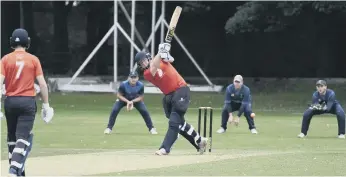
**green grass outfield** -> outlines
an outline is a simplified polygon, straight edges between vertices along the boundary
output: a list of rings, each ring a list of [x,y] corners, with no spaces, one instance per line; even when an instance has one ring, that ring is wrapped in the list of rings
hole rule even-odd
[[[298,140],[297,136],[300,131],[301,115],[306,108],[311,99],[311,92],[305,94],[284,93],[267,95],[261,94],[253,94],[253,108],[256,115],[255,122],[260,134],[256,135],[250,134],[246,120],[242,117],[239,127],[230,127],[226,134],[218,134],[214,132],[220,127],[220,115],[223,102],[223,94],[196,93],[192,94],[191,106],[186,116],[188,122],[197,127],[197,107],[202,106],[210,106],[214,107],[213,140],[213,152],[202,156],[198,155],[188,142],[181,137],[174,146],[172,152],[169,156],[157,156],[153,155],[162,141],[168,126],[168,122],[163,113],[161,102],[162,95],[145,95],[145,101],[152,117],[154,124],[158,131],[159,135],[150,135],[139,113],[135,109],[129,113],[124,109],[119,115],[112,135],[103,135],[115,97],[111,94],[96,94],[56,93],[51,96],[51,104],[55,109],[55,116],[51,124],[45,125],[38,113],[34,129],[34,146],[27,165],[27,175],[64,176],[80,176],[84,175],[95,176],[106,175],[111,176],[122,175],[130,175],[153,176],[157,175],[178,176],[186,175],[191,176],[227,176],[231,175],[242,176],[273,175],[277,176],[302,175],[345,175],[346,140],[337,139],[337,122],[335,116],[325,115],[313,118],[308,138]],[[2,119],[1,140],[2,175],[6,174],[7,168],[6,121]]]

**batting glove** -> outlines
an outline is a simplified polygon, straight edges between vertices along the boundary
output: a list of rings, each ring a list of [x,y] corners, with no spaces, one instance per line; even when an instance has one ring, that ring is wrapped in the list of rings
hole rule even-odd
[[[48,105],[50,104],[48,103],[43,103],[42,108],[41,115],[44,122],[49,123],[52,119],[54,115],[54,109]]]
[[[169,52],[171,47],[171,44],[167,43],[161,43],[160,45],[159,43],[158,51],[161,52],[166,51],[164,52]]]

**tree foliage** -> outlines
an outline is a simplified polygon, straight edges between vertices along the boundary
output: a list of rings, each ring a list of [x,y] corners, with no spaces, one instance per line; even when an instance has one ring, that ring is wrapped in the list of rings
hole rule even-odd
[[[183,6],[183,11],[186,12],[193,12],[194,14],[199,13],[203,13],[210,10],[211,8],[210,4],[209,6],[207,1],[207,4],[206,2],[190,1],[189,1],[187,2],[185,2]]]
[[[308,10],[315,12],[327,14],[335,12],[346,12],[346,2],[324,1],[326,2],[318,1],[313,2],[309,1],[300,2],[302,1],[274,1],[270,2],[256,1],[251,1],[237,7],[237,11],[227,22],[225,26],[226,32],[233,34],[238,32],[243,33],[243,32],[262,31],[268,32],[273,31],[281,30],[290,25],[294,22],[294,21],[303,11]]]

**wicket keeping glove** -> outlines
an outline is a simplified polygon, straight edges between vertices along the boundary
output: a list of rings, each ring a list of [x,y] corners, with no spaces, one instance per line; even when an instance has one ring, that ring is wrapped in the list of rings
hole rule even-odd
[[[42,107],[41,115],[44,122],[49,123],[52,119],[54,115],[54,109],[48,105],[50,104],[48,103],[44,103],[43,102]]]
[[[324,104],[314,104],[310,105],[309,109],[321,111],[323,111],[327,109],[327,106]]]

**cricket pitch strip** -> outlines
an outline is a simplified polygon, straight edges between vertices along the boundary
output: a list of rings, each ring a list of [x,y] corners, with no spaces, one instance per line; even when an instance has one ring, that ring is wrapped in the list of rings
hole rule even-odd
[[[169,156],[158,156],[154,155],[155,150],[141,149],[135,150],[123,150],[108,152],[89,153],[79,154],[73,154],[50,156],[29,157],[26,164],[27,176],[73,176],[94,175],[106,173],[120,172],[128,171],[149,169],[166,167],[190,164],[195,164],[209,162],[247,157],[259,156],[263,156],[292,153],[294,152],[290,152],[241,151],[223,150],[217,150],[211,153],[207,153],[203,155],[199,155],[193,152],[193,150],[174,150]],[[1,160],[1,176],[6,176],[8,171],[8,160]]]

